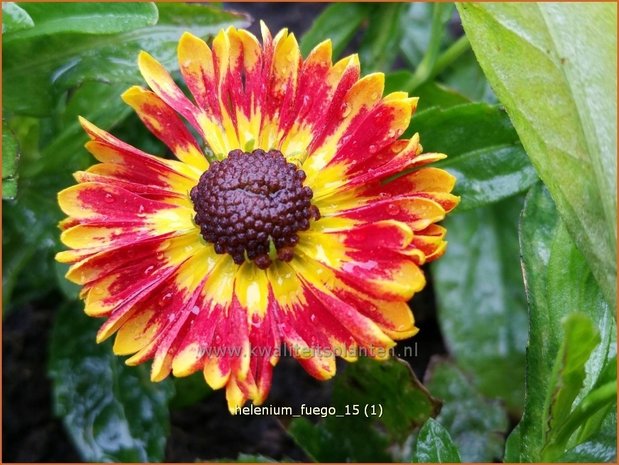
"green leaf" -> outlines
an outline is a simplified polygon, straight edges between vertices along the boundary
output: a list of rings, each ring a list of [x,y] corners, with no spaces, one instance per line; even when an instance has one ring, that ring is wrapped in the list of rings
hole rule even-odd
[[[500,101],[504,104],[536,169],[552,195],[560,215],[573,239],[586,258],[608,301],[614,306],[616,301],[616,259],[617,221],[616,214],[617,92],[615,79],[617,64],[617,13],[614,5],[601,3],[592,4],[578,3],[553,4],[549,3],[463,3],[458,5],[464,27],[480,64]]]
[[[62,4],[50,3],[28,3],[24,2],[19,4],[34,22],[35,27],[23,30],[8,37],[9,41],[30,39],[42,36],[49,36],[60,33],[109,34],[128,31],[138,28],[156,24],[158,17],[158,11],[154,3],[83,3],[79,2]]]
[[[430,418],[424,425],[419,432],[413,456],[413,462],[420,463],[460,463],[461,461],[459,453],[450,436],[448,431],[436,420]]]
[[[333,401],[337,416],[330,416],[315,425],[304,417],[291,421],[289,432],[295,441],[316,461],[337,462],[353,461],[370,462],[376,461],[383,462],[392,460],[388,450],[389,445],[396,443],[402,444],[415,428],[421,425],[431,416],[436,415],[440,404],[432,397],[417,379],[407,363],[394,359],[382,362],[362,358],[358,362],[348,365],[345,372],[337,377],[334,382]]]
[[[416,112],[419,114],[424,111],[433,107],[447,108],[458,105],[467,103],[471,103],[470,100],[455,90],[435,82],[428,82],[415,89],[414,96],[419,97],[419,100]],[[412,73],[400,70],[391,73],[387,73],[385,77],[385,94],[398,91],[405,91],[409,81],[412,77]]]
[[[524,414],[518,429],[520,437],[520,446],[511,448],[520,451],[520,461],[540,461],[548,437],[556,433],[548,431],[548,418],[552,413],[550,400],[556,387],[552,380],[556,361],[570,340],[564,340],[564,332],[561,323],[564,317],[575,311],[580,311],[598,324],[602,342],[598,345],[585,366],[586,374],[581,393],[575,398],[579,401],[587,396],[602,372],[616,340],[613,316],[583,256],[575,246],[566,228],[560,220],[553,202],[547,190],[541,186],[535,186],[527,196],[520,223],[520,245],[529,311],[529,341],[527,351],[526,393]],[[561,451],[554,450],[555,461]]]
[[[382,3],[375,6],[369,15],[370,20],[368,28],[365,32],[359,51],[359,55],[362,68],[365,74],[376,71],[385,71],[390,68],[397,57],[399,53],[398,45],[404,30],[407,26],[403,21],[402,16],[405,10],[409,6],[405,3]]]
[[[457,179],[454,193],[462,198],[458,211],[462,211],[495,202],[526,190],[537,180],[537,176],[524,151],[518,137],[507,116],[500,107],[481,103],[472,103],[464,105],[453,106],[446,109],[434,108],[420,113],[413,117],[408,133],[418,132],[425,152],[441,152],[448,155],[447,159],[434,165],[443,168],[455,175]]]
[[[436,417],[437,421],[447,429],[458,449],[463,461],[468,462],[496,462],[503,456],[504,435],[508,428],[508,418],[502,403],[497,400],[490,400],[482,396],[472,382],[472,374],[466,374],[453,363],[448,361],[433,358],[427,371],[424,383],[433,395],[443,402],[440,414]]]
[[[72,303],[61,308],[56,318],[52,334],[49,369],[53,384],[55,414],[62,418],[67,431],[84,461],[93,462],[115,461],[124,462],[162,461],[169,427],[167,403],[173,392],[172,384],[168,381],[156,384],[150,382],[147,366],[128,367],[113,353],[109,343],[99,345],[95,344],[95,334],[100,322],[84,315],[80,304]]]
[[[305,56],[317,45],[327,39],[331,39],[333,46],[333,58],[335,59],[339,57],[355,34],[363,21],[367,18],[370,8],[368,5],[357,3],[332,3],[315,19],[311,27],[303,36],[300,41],[300,47],[303,55]]]
[[[604,442],[590,441],[579,445],[567,452],[556,461],[563,463],[577,462],[580,463],[601,463],[605,462],[610,463],[616,463],[617,457],[617,449],[611,445],[612,440],[616,440],[616,436]]]
[[[586,462],[593,463],[604,462],[615,463],[617,460],[617,438],[616,407],[605,417],[600,431],[595,437],[572,448],[559,458],[558,461],[563,462]]]
[[[123,84],[111,84],[103,82],[89,81],[82,85],[70,95],[65,107],[55,120],[54,137],[46,143],[36,159],[31,159],[24,167],[22,173],[23,177],[31,177],[59,171],[70,172],[86,168],[95,161],[83,146],[89,139],[85,132],[79,123],[78,116],[82,116],[108,131],[112,129],[127,118],[132,111],[130,107],[123,102],[120,96],[127,86]],[[106,105],[93,105],[92,102],[106,102]]]
[[[22,114],[43,117],[51,114],[58,99],[68,89],[75,88],[87,80],[126,85],[142,83],[136,63],[139,50],[146,50],[154,56],[171,72],[178,69],[176,51],[178,40],[184,31],[190,30],[199,37],[207,37],[230,25],[242,26],[247,24],[247,18],[238,13],[226,12],[214,7],[197,4],[161,3],[159,7],[159,20],[157,25],[128,31],[116,34],[97,35],[78,33],[63,33],[26,40],[13,41],[3,47],[4,70],[3,75],[3,103],[6,114]]]
[[[2,122],[2,195],[3,199],[14,199],[17,193],[17,164],[20,156],[18,144],[14,134],[4,119]]]
[[[517,229],[517,222],[522,203],[521,199],[517,197],[475,210],[453,214],[444,222],[448,232],[449,245],[444,257],[432,265],[433,282],[436,290],[439,320],[446,345],[460,367],[466,371],[475,374],[474,383],[484,395],[503,399],[512,410],[519,411],[522,405],[523,397],[525,347],[527,336],[527,318],[525,296],[520,271],[514,264],[518,262],[519,255]]]
[[[561,435],[563,428],[570,413],[573,402],[581,389],[586,375],[585,365],[591,354],[600,341],[599,332],[589,317],[583,313],[574,312],[565,317],[562,324],[564,331],[562,343],[554,367],[548,390],[544,408],[546,415],[544,422],[548,429],[544,447],[541,452],[543,461],[552,461],[562,455],[573,430]]]
[[[2,239],[3,243],[3,308],[5,313],[15,307],[19,302],[24,303],[42,297],[57,284],[53,256],[59,245],[57,224],[61,217],[61,213],[57,204],[55,194],[48,194],[49,190],[46,183],[53,183],[55,179],[43,180],[32,188],[26,183],[22,183],[16,201],[3,202],[3,235]]]
[[[459,92],[474,101],[483,101],[489,103],[497,103],[497,100],[480,66],[473,53],[470,49],[455,60],[439,75],[438,79],[443,83]]]
[[[12,2],[2,2],[2,34],[9,33],[15,33],[15,32],[33,27],[34,23],[32,19],[24,9]],[[3,37],[3,41],[7,39]]]

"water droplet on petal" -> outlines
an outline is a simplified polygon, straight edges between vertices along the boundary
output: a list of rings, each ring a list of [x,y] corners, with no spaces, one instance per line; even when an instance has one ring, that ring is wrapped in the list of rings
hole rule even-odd
[[[347,103],[343,103],[341,107],[341,114],[342,118],[346,118],[351,112],[351,108],[349,104]]]
[[[257,327],[261,326],[262,320],[258,314],[253,314],[251,318],[251,325]]]
[[[149,266],[144,270],[144,274],[145,276],[149,276],[154,271],[155,267],[156,266],[152,265],[150,266]]]
[[[311,314],[310,316],[310,320],[313,322],[315,322],[316,318],[316,315],[315,314]]]
[[[145,209],[144,205],[140,204],[138,209],[138,213],[143,213]]]
[[[191,59],[187,59],[183,61],[182,66],[182,67],[187,68],[192,65],[192,61]]]
[[[216,335],[214,339],[215,346],[216,345],[220,345],[221,343],[221,336],[217,335]]]
[[[110,193],[106,193],[104,198],[106,203],[113,203],[115,199],[114,200],[114,196]]]
[[[172,293],[166,293],[160,298],[159,303],[158,301],[159,306],[163,307],[168,304],[171,300],[172,298]]]
[[[377,151],[377,146],[373,144],[369,146],[369,151],[371,154],[375,154]]]
[[[389,204],[387,208],[389,213],[390,214],[395,216],[396,215],[400,213],[400,209],[398,205],[394,203],[390,204]]]
[[[168,315],[168,318],[169,322],[173,322],[174,321],[176,317],[175,313],[172,313]]]
[[[200,307],[196,305],[194,305],[191,311],[192,314],[197,315],[198,315],[200,311]]]

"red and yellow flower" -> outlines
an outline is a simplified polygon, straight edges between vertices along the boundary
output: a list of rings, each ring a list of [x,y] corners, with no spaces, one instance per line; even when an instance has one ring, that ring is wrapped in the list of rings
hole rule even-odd
[[[169,375],[186,376],[200,370],[213,390],[224,387],[231,411],[249,399],[258,404],[266,399],[281,347],[287,347],[312,376],[325,380],[335,375],[335,355],[352,361],[362,352],[377,358],[387,357],[396,340],[411,337],[418,332],[407,301],[426,284],[420,265],[437,258],[445,251],[444,228],[436,224],[459,202],[451,193],[455,179],[444,170],[424,166],[446,156],[438,153],[423,154],[418,135],[402,140],[418,101],[399,91],[383,96],[384,74],[375,73],[362,77],[356,54],[332,64],[331,41],[322,42],[303,59],[294,35],[282,30],[274,38],[263,24],[263,45],[249,32],[232,28],[218,33],[211,46],[188,32],[181,37],[178,48],[180,71],[192,98],[183,93],[163,67],[146,52],[139,55],[139,67],[151,91],[135,86],[122,95],[152,133],[170,149],[177,159],[165,159],[142,152],[82,119],[82,124],[91,139],[85,146],[100,163],[74,174],[78,183],[59,193],[59,204],[68,217],[61,224],[63,243],[70,249],[57,254],[57,261],[72,264],[66,278],[83,286],[81,294],[87,315],[106,318],[97,335],[99,343],[115,334],[114,353],[131,356],[125,363],[135,365],[152,359],[152,381],[160,381]]]

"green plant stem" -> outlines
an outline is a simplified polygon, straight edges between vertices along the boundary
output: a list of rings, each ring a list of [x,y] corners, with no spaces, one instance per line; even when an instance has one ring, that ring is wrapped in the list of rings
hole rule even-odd
[[[446,69],[463,54],[470,49],[470,43],[466,35],[463,35],[438,57],[434,61],[432,70],[426,75],[424,71],[419,72],[422,64],[418,67],[416,71],[407,83],[403,87],[410,92],[414,91],[415,89],[423,84],[430,79],[432,79],[441,73]]]
[[[463,35],[438,57],[433,70],[430,76],[432,78],[443,72],[447,68],[463,54],[470,49],[470,43],[466,35]]]

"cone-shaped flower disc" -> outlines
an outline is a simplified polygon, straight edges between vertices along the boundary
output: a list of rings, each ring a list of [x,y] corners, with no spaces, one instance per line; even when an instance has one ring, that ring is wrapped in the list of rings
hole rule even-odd
[[[354,55],[331,64],[331,42],[322,42],[304,59],[294,36],[283,29],[273,38],[264,24],[262,45],[250,32],[231,28],[218,34],[211,46],[187,32],[178,45],[180,71],[191,95],[186,95],[153,57],[142,52],[138,65],[151,91],[133,86],[122,96],[153,134],[164,142],[177,159],[164,159],[140,151],[82,119],[83,126],[91,139],[85,146],[100,163],[74,175],[79,183],[59,193],[59,205],[69,217],[61,223],[63,243],[71,249],[57,254],[57,261],[72,264],[66,278],[81,285],[87,315],[106,318],[96,338],[100,342],[115,334],[114,353],[131,356],[126,363],[132,366],[152,359],[152,380],[159,381],[171,374],[184,377],[200,369],[211,388],[225,388],[231,411],[249,399],[258,404],[266,399],[277,360],[285,347],[314,378],[327,379],[334,375],[336,355],[352,361],[360,354],[385,359],[396,340],[411,337],[418,331],[407,301],[426,284],[419,266],[443,254],[445,230],[436,224],[459,202],[451,193],[455,179],[445,171],[424,166],[446,155],[422,152],[418,137],[399,139],[409,125],[417,100],[400,91],[383,96],[384,76],[379,72],[361,78],[358,58]]]

